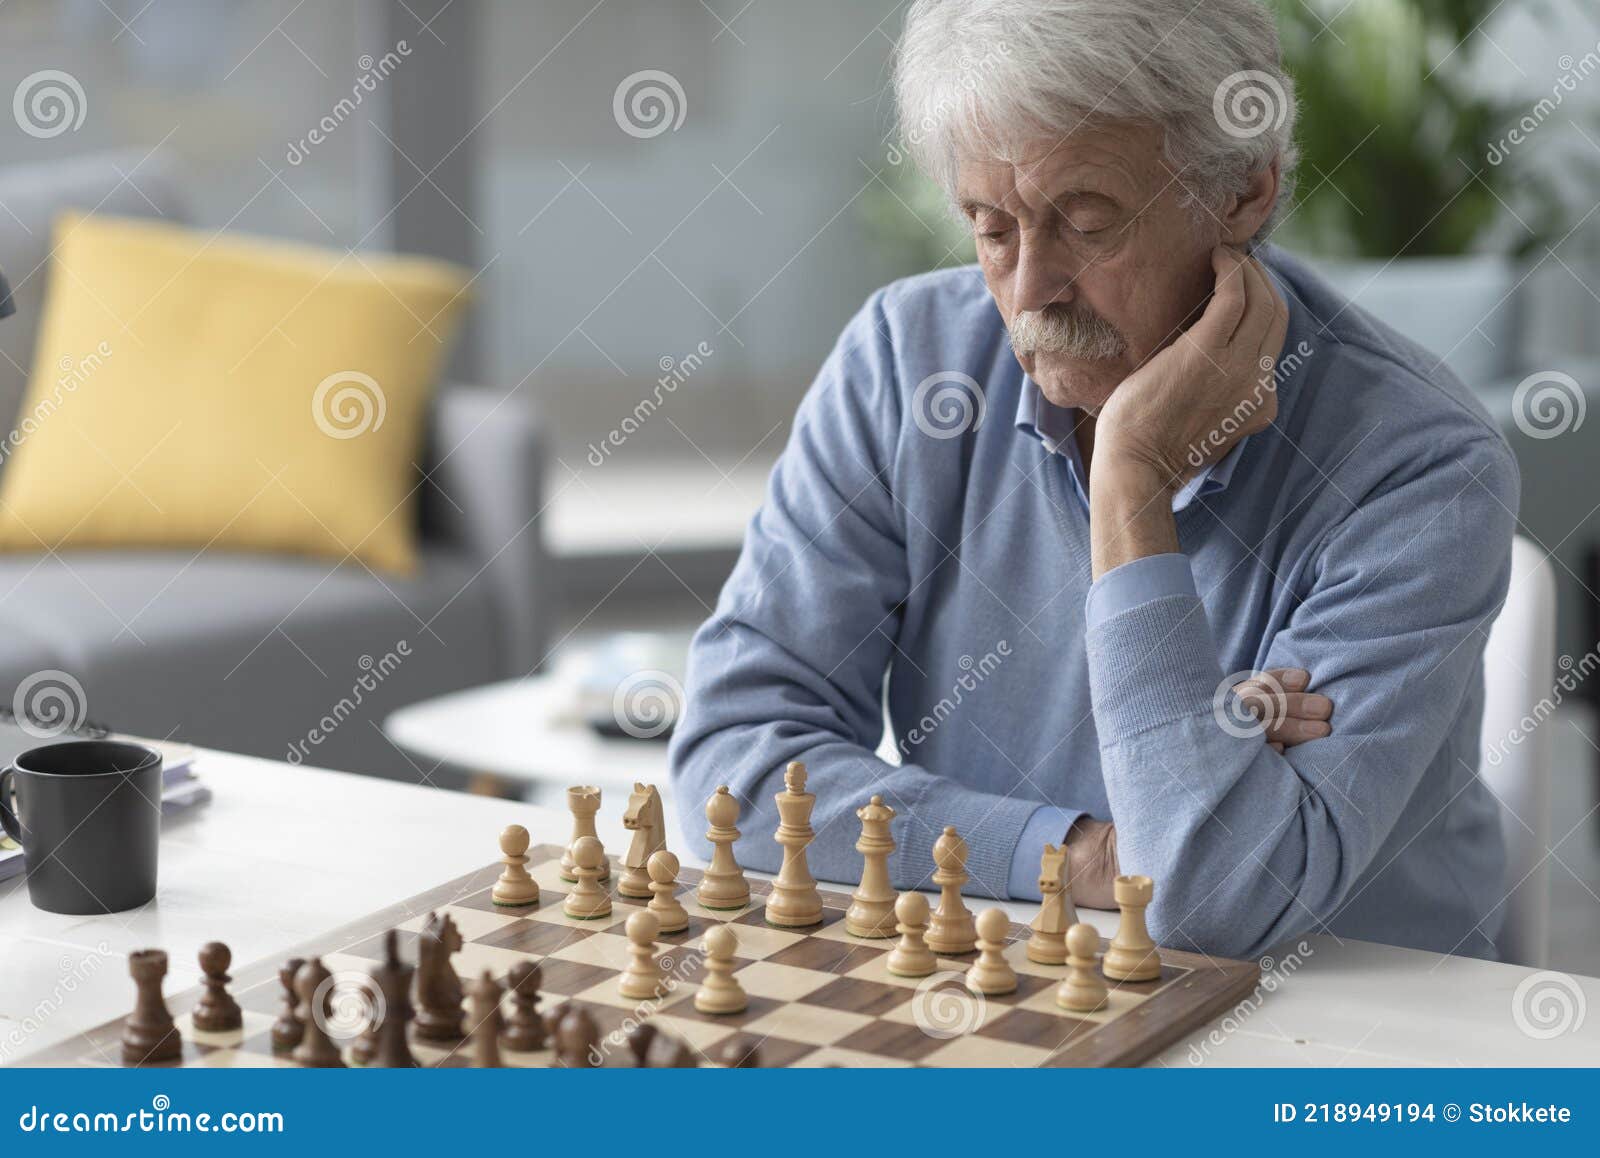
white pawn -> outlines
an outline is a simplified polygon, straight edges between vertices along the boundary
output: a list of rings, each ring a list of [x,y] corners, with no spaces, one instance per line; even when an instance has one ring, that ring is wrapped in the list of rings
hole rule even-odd
[[[983,911],[976,919],[977,941],[979,956],[966,974],[966,985],[972,992],[988,995],[1000,995],[1014,992],[1018,987],[1018,977],[1004,955],[1009,922],[1006,912],[998,908],[990,908]]]
[[[651,882],[650,887],[654,895],[646,907],[660,919],[660,933],[674,933],[689,928],[689,917],[687,911],[675,895],[680,864],[676,855],[664,849],[652,854],[647,863],[647,870]]]
[[[625,930],[630,943],[629,950],[632,960],[619,978],[619,992],[622,997],[632,1000],[651,1000],[661,995],[665,977],[653,945],[660,929],[659,919],[645,908],[635,913],[626,921]]]
[[[904,892],[898,897],[894,908],[900,940],[887,958],[887,969],[891,974],[908,977],[923,977],[933,974],[937,967],[936,955],[927,947],[924,937],[929,921],[930,909],[926,896],[919,892]]]
[[[567,896],[562,911],[569,917],[582,920],[596,919],[608,916],[612,913],[612,904],[609,894],[598,884],[605,862],[603,847],[597,837],[585,836],[576,841],[573,846],[574,866],[577,882]]]
[[[1056,1004],[1065,1009],[1077,1012],[1090,1012],[1104,1007],[1108,999],[1108,988],[1096,967],[1096,956],[1100,938],[1094,927],[1086,923],[1072,925],[1066,935],[1068,973],[1057,988],[1055,998]]]
[[[490,894],[493,904],[509,907],[522,907],[537,904],[540,897],[539,888],[526,868],[529,859],[527,852],[531,838],[525,827],[511,824],[503,830],[499,838],[504,868]]]
[[[741,1012],[748,1007],[747,995],[733,974],[737,941],[734,931],[728,925],[718,924],[709,929],[702,942],[705,955],[705,977],[694,999],[694,1006],[700,1012],[708,1014],[729,1014]]]

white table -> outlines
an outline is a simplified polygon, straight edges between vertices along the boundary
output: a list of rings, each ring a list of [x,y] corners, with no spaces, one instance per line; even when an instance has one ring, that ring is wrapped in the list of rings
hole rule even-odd
[[[198,768],[215,792],[214,803],[169,824],[162,844],[161,887],[156,903],[136,913],[94,917],[63,917],[33,910],[20,879],[0,884],[0,1060],[14,1061],[128,1011],[132,995],[125,955],[132,949],[157,945],[171,953],[170,992],[198,982],[192,952],[207,939],[229,942],[239,963],[276,958],[296,944],[495,860],[497,831],[507,823],[522,823],[542,842],[565,840],[571,821],[565,814],[533,806],[206,751]],[[1600,980],[1576,978],[1590,1018],[1580,1031],[1541,1042],[1518,1030],[1511,1012],[1512,995],[1530,970],[1315,936],[1301,966],[1213,1046],[1204,1033],[1167,1051],[1157,1063],[1188,1067],[1198,1055],[1209,1065],[1600,1064]],[[600,837],[614,848],[623,845],[619,798],[611,795],[600,816]],[[1109,932],[1113,915],[1087,912],[1083,916]],[[1033,905],[1005,905],[1019,921],[1031,919]]]
[[[556,672],[489,684],[419,702],[391,713],[382,724],[386,737],[421,763],[446,763],[469,773],[490,775],[517,787],[526,801],[561,808],[565,787],[577,783],[591,784],[608,793],[627,791],[636,780],[665,785],[668,773],[666,741],[602,737],[577,715],[571,674],[560,668]]]

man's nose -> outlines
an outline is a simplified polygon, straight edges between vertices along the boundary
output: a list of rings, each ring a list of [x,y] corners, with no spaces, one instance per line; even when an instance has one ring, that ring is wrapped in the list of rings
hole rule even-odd
[[[1019,312],[1039,310],[1050,304],[1073,300],[1076,271],[1070,262],[1064,260],[1055,247],[1046,242],[1024,237],[1019,244],[1019,254],[1015,272],[1013,291],[1013,309]]]

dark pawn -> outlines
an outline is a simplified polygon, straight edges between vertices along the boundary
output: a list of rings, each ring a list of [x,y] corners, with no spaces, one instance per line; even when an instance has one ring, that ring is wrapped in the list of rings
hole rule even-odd
[[[316,1004],[322,999],[317,990],[332,976],[319,958],[314,957],[306,961],[296,973],[295,988],[299,1000],[296,1009],[296,1016],[303,1026],[303,1035],[300,1044],[293,1050],[292,1059],[303,1066],[314,1068],[344,1067],[344,1063],[338,1046],[333,1042],[317,1016]]]
[[[601,1060],[598,1047],[600,1039],[599,1029],[592,1015],[582,1008],[574,1008],[563,1017],[557,1035],[557,1064],[569,1068],[599,1068]]]
[[[662,1033],[657,1035],[650,1048],[648,1062],[649,1068],[694,1068],[698,1066],[698,1059],[695,1051],[683,1041],[668,1034]]]
[[[279,1013],[271,1028],[271,1044],[274,1052],[288,1052],[300,1043],[303,1035],[303,1028],[295,1013],[297,1002],[294,988],[295,978],[299,969],[305,963],[302,958],[294,957],[289,959],[279,971],[278,975],[283,991]]]
[[[178,1060],[182,1052],[182,1039],[162,995],[162,982],[169,966],[165,951],[150,949],[133,952],[129,957],[129,972],[136,986],[136,1006],[125,1022],[122,1034],[122,1060],[125,1065],[138,1066]]]
[[[414,1015],[410,1000],[413,969],[400,958],[397,933],[391,929],[385,936],[385,960],[372,971],[382,1003],[382,1016],[370,1031],[374,1051],[367,1056],[364,1063],[386,1068],[414,1068],[418,1063],[410,1050],[407,1038],[407,1028]]]
[[[741,1035],[736,1035],[726,1042],[719,1052],[718,1061],[727,1068],[761,1068],[759,1044],[752,1039]]]
[[[547,1044],[553,1047],[557,1042],[561,1022],[572,1009],[570,1001],[565,1001],[545,1012],[542,1017]]]
[[[651,1046],[660,1031],[652,1022],[642,1021],[627,1032],[627,1044],[636,1068],[647,1068]]]
[[[542,981],[542,974],[538,964],[522,960],[513,966],[508,976],[508,984],[510,988],[511,1009],[500,1038],[500,1043],[505,1049],[520,1052],[534,1052],[544,1048],[546,1041],[545,1022],[536,1009],[541,998],[538,989]]]
[[[211,942],[201,947],[198,956],[199,965],[204,975],[204,991],[192,1012],[192,1022],[196,1030],[213,1033],[237,1030],[242,1027],[242,1015],[239,1005],[227,991],[227,986],[231,979],[227,971],[231,963],[231,951],[222,942]]]

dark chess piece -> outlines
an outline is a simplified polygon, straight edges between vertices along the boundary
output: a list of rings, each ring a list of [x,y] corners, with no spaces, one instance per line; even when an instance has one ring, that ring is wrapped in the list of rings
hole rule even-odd
[[[599,1053],[600,1032],[593,1016],[582,1008],[574,1008],[562,1018],[556,1037],[557,1065],[569,1068],[599,1068],[603,1059]]]
[[[759,1043],[753,1039],[743,1035],[735,1035],[726,1042],[719,1052],[718,1061],[726,1068],[761,1068],[760,1056]]]
[[[151,949],[132,952],[129,957],[129,972],[136,986],[135,1008],[125,1021],[122,1034],[122,1060],[125,1065],[138,1066],[178,1060],[182,1053],[182,1039],[163,997],[162,984],[168,969],[168,958],[164,951]]]
[[[318,958],[314,957],[302,964],[296,975],[295,988],[298,999],[296,1016],[303,1026],[302,1040],[292,1053],[292,1059],[303,1066],[314,1068],[331,1068],[345,1066],[340,1051],[329,1035],[324,1025],[323,1011],[319,1006],[326,996],[321,990],[325,982],[331,980],[331,974]]]
[[[545,1022],[536,1009],[541,998],[538,989],[542,981],[542,974],[538,964],[523,960],[513,966],[508,976],[511,1002],[511,1010],[501,1034],[500,1043],[505,1049],[521,1052],[534,1052],[544,1048],[546,1041]]]
[[[648,1068],[694,1068],[698,1066],[698,1059],[694,1050],[682,1040],[665,1033],[661,1033],[656,1036],[649,1049]]]
[[[227,986],[231,979],[227,971],[231,963],[231,951],[222,942],[211,942],[201,947],[198,956],[199,965],[204,975],[204,991],[191,1012],[192,1022],[196,1030],[211,1033],[222,1033],[242,1028],[242,1012],[236,1000],[228,993]]]
[[[410,997],[413,968],[400,959],[397,933],[391,929],[385,936],[385,960],[372,971],[381,1001],[381,1014],[370,1031],[374,1047],[366,1062],[385,1068],[413,1068],[418,1064],[410,1049],[407,1039],[407,1028],[413,1016]]]
[[[628,1031],[626,1036],[627,1044],[636,1068],[643,1068],[647,1066],[651,1046],[659,1032],[658,1027],[649,1021],[641,1021]]]
[[[570,1001],[564,1001],[543,1013],[543,1019],[547,1044],[553,1047],[556,1045],[561,1022],[572,1009]]]
[[[300,1043],[303,1035],[303,1028],[295,1013],[297,1002],[294,986],[296,974],[305,961],[301,958],[296,957],[289,959],[279,971],[278,975],[283,991],[279,1013],[271,1028],[271,1045],[274,1052],[288,1052]]]
[[[463,1035],[463,987],[449,958],[463,946],[461,934],[450,915],[430,913],[418,938],[418,964],[414,977],[415,1031],[418,1037],[428,1041],[447,1043],[459,1041]]]
[[[484,970],[481,976],[471,987],[472,1008],[470,1037],[473,1049],[473,1065],[477,1068],[500,1068],[502,1064],[499,1041],[502,1024],[502,987],[494,979],[489,970]]]

